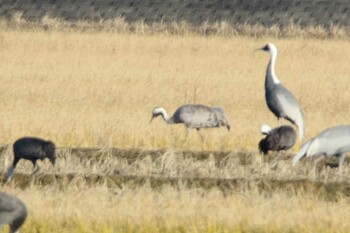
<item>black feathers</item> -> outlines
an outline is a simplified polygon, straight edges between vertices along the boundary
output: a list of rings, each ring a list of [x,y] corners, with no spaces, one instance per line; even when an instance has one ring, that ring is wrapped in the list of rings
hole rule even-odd
[[[269,150],[270,151],[276,151],[287,150],[294,146],[296,139],[296,134],[294,129],[290,126],[283,125],[283,126],[278,127],[273,129],[267,133],[266,137],[259,142],[259,147],[260,153],[267,154]]]

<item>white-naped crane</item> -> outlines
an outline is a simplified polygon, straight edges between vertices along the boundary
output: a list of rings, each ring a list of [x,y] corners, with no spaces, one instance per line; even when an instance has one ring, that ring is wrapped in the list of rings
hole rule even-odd
[[[277,50],[276,46],[272,43],[268,43],[263,47],[257,50],[262,50],[268,52],[270,55],[270,60],[267,66],[266,74],[265,79],[265,95],[266,103],[271,112],[280,120],[282,117],[298,127],[299,140],[302,142],[304,135],[304,120],[302,112],[299,106],[298,102],[292,93],[286,88],[281,84],[275,73],[275,64],[277,56]]]
[[[339,175],[342,171],[342,166],[344,161],[346,152],[350,151],[350,125],[341,125],[339,126],[332,127],[323,131],[313,138],[312,138],[305,143],[293,159],[293,165],[296,165],[300,159],[304,157],[308,157],[319,156],[319,159],[316,160],[314,165],[315,171],[315,177],[316,175],[316,168],[317,164],[322,158],[327,157],[331,157],[333,156],[337,158],[339,162]]]

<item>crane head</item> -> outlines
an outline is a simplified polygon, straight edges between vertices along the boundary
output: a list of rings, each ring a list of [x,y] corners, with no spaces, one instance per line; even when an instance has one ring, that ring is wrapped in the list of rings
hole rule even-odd
[[[152,116],[150,122],[151,123],[153,119],[163,114],[162,111],[163,113],[163,109],[159,107],[155,107],[152,112]]]
[[[260,50],[268,52],[271,54],[273,54],[277,53],[277,49],[275,45],[272,43],[267,43],[264,47],[256,49],[256,50]]]
[[[261,125],[260,130],[262,134],[267,135],[271,132],[271,127],[266,124],[262,124],[264,125]]]

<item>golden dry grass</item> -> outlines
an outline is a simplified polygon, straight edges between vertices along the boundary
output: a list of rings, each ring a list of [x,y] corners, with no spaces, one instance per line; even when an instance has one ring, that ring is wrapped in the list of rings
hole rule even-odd
[[[177,177],[253,178],[311,178],[310,168],[306,166],[290,168],[290,161],[281,161],[277,167],[255,163],[241,164],[234,151],[219,167],[212,158],[204,162],[181,158],[181,153],[174,153],[171,149],[250,151],[256,152],[260,124],[265,123],[276,126],[277,122],[265,105],[263,84],[268,55],[254,50],[271,40],[278,46],[277,74],[280,79],[296,96],[304,110],[306,125],[306,138],[310,138],[325,128],[335,125],[348,123],[349,110],[347,106],[350,96],[348,91],[350,68],[347,61],[350,54],[350,45],[346,40],[338,39],[327,40],[309,39],[305,36],[293,38],[259,37],[236,36],[229,34],[204,37],[194,33],[142,33],[141,26],[136,33],[102,30],[56,30],[57,22],[46,19],[47,28],[35,27],[27,28],[2,26],[0,33],[0,142],[7,144],[24,135],[33,135],[51,139],[59,146],[82,146],[150,148],[168,147],[170,151],[154,162],[149,157],[129,165],[125,160],[110,157],[106,148],[106,155],[101,161],[79,160],[66,152],[61,154],[54,170],[47,164],[42,166],[41,172],[65,174],[76,173],[78,177],[91,174],[112,174],[116,172],[126,175]],[[21,198],[28,206],[29,216],[21,232],[145,232],[349,232],[349,198],[334,192],[335,201],[324,200],[317,193],[288,190],[273,192],[261,192],[254,183],[239,192],[222,193],[219,189],[188,189],[179,183],[177,187],[164,187],[156,192],[147,185],[132,189],[128,187],[110,187],[102,182],[94,187],[85,184],[83,179],[61,186],[34,186],[22,190],[12,184],[0,188]],[[180,104],[199,103],[224,106],[233,128],[229,133],[224,129],[203,129],[204,143],[201,142],[196,132],[192,132],[186,140],[184,126],[167,125],[159,119],[149,124],[153,106],[164,106],[171,114]],[[338,178],[334,170],[324,169],[319,172],[319,179],[325,181],[347,180],[350,168],[347,164],[344,169],[345,176]],[[1,157],[0,168],[4,172],[10,160],[11,150],[10,146]],[[21,161],[16,172],[30,173],[31,164]]]
[[[198,189],[187,189],[180,186],[176,188],[167,187],[155,192],[146,185],[135,189],[112,189],[101,185],[91,188],[84,186],[69,185],[63,190],[54,187],[40,188],[33,187],[25,190],[13,188],[6,188],[5,190],[20,197],[27,205],[29,212],[28,218],[21,232],[78,232],[168,232],[269,232],[348,232],[350,228],[348,214],[350,207],[348,198],[340,196],[333,202],[326,201],[308,193],[297,193],[292,195],[288,192],[262,193],[254,189],[254,185],[250,186],[249,190],[225,195],[217,189],[206,190]]]
[[[185,159],[180,154],[169,151],[153,162],[148,158],[127,165],[125,160],[109,156],[107,150],[105,156],[95,161],[82,158],[73,158],[69,152],[61,153],[57,165],[53,170],[47,162],[42,167],[41,172],[64,174],[75,173],[75,177],[72,181],[48,185],[32,184],[22,190],[13,182],[0,186],[1,190],[17,196],[25,202],[29,211],[28,218],[21,231],[22,233],[43,232],[59,233],[64,232],[79,233],[106,232],[141,232],[146,233],[157,232],[161,233],[194,232],[206,232],[210,233],[229,232],[348,232],[350,228],[348,211],[350,211],[349,197],[341,192],[321,191],[289,187],[285,189],[269,189],[263,190],[259,187],[264,180],[253,181],[257,178],[275,178],[279,179],[306,178],[311,174],[306,166],[302,165],[296,168],[291,167],[290,161],[280,161],[279,166],[275,167],[270,163],[258,164],[255,157],[247,158],[248,162],[243,165],[234,152],[218,165],[212,159],[197,161],[190,158]],[[171,186],[163,185],[155,189],[149,184],[138,186],[128,184],[116,185],[107,185],[108,177],[92,185],[85,181],[84,176],[92,174],[113,174],[117,170],[123,175],[178,177],[203,177],[224,178],[241,177],[246,179],[239,189],[223,190],[219,187],[207,189],[187,187],[184,181]],[[324,169],[320,171],[319,179],[325,182],[347,180],[347,175],[337,177],[334,170]],[[15,173],[20,172],[29,173],[32,165],[27,161],[21,161]],[[6,159],[11,153],[4,151],[0,164],[4,164]],[[344,169],[345,174],[349,174],[349,164]]]
[[[26,30],[3,28],[0,33],[0,77],[2,81],[0,87],[0,117],[1,143],[10,143],[20,136],[33,135],[51,139],[59,146],[104,146],[148,148],[166,147],[199,150],[212,150],[255,149],[260,138],[259,127],[264,122],[276,127],[277,121],[271,112],[266,107],[263,88],[265,71],[269,56],[262,52],[254,52],[254,49],[262,46],[267,42],[272,41],[277,45],[279,52],[276,67],[278,76],[283,84],[294,93],[299,101],[305,115],[306,129],[306,140],[329,126],[348,123],[349,108],[347,106],[350,95],[348,91],[350,68],[346,59],[350,52],[349,42],[343,40],[291,39],[211,36],[207,37],[192,35],[183,36],[162,34],[150,35],[123,33],[67,31],[45,31],[41,29]],[[203,130],[204,143],[193,130],[186,141],[184,125],[166,125],[160,117],[149,124],[152,109],[156,106],[163,106],[171,114],[178,106],[188,103],[198,103],[221,106],[225,109],[232,125],[232,129],[229,133],[224,128]]]

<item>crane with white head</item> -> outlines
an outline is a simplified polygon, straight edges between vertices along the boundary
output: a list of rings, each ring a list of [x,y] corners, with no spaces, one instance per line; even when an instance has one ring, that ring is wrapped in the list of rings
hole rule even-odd
[[[268,52],[270,55],[270,60],[267,67],[265,79],[265,97],[267,105],[270,110],[279,120],[283,118],[289,121],[294,124],[298,127],[299,137],[300,142],[302,142],[304,134],[304,121],[302,112],[299,106],[298,102],[292,93],[281,84],[275,73],[275,64],[277,56],[277,49],[275,45],[270,42],[263,47],[257,50],[262,50]]]
[[[292,126],[282,125],[282,126],[271,129],[267,124],[262,125],[260,129],[262,134],[266,135],[259,143],[259,151],[265,155],[270,151],[284,151],[289,149],[294,146],[296,139],[296,135],[295,131]]]

